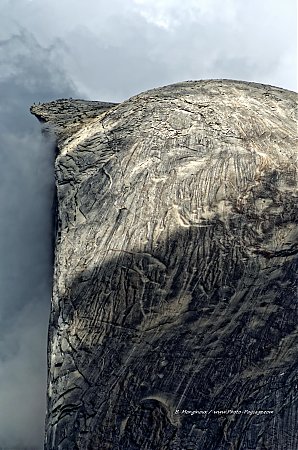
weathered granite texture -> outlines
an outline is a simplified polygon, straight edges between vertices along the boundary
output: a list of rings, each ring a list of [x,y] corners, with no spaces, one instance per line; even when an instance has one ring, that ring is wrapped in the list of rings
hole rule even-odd
[[[296,94],[282,89],[258,84],[225,80],[209,80],[182,83],[148,91],[119,104],[96,110],[90,102],[60,101],[32,107],[32,112],[58,129],[59,154],[56,159],[57,209],[54,286],[49,331],[49,353],[48,409],[45,449],[167,450],[298,450],[298,362],[297,233],[297,196],[296,171],[297,141]],[[73,135],[69,122],[81,128]],[[78,104],[84,123],[76,114]]]
[[[33,105],[30,110],[39,120],[43,125],[45,123],[44,130],[53,132],[55,134],[58,146],[61,146],[66,139],[69,138],[81,129],[87,124],[91,122],[91,119],[97,118],[100,114],[117,105],[116,103],[112,103],[95,101],[90,101],[74,99],[60,99],[49,103],[43,104]]]

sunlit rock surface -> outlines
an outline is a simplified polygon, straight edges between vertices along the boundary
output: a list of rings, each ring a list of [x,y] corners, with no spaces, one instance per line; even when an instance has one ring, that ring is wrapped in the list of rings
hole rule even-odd
[[[59,151],[56,159],[57,223],[53,295],[49,331],[49,355],[48,410],[45,449],[167,450],[297,450],[298,346],[297,249],[297,186],[296,182],[297,142],[296,93],[260,84],[220,80],[181,83],[148,91],[119,104],[65,100],[32,106],[32,112],[57,133]]]

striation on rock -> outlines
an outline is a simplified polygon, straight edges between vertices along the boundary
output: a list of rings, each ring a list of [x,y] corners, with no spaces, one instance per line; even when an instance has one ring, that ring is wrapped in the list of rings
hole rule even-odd
[[[296,450],[298,446],[297,424],[298,372],[297,223],[297,93],[261,84],[225,80],[206,80],[180,83],[145,92],[118,105],[71,100],[33,106],[30,111],[56,129],[59,149],[55,164],[57,192],[57,225],[53,295],[49,329],[48,358],[49,370],[45,449],[164,450]]]

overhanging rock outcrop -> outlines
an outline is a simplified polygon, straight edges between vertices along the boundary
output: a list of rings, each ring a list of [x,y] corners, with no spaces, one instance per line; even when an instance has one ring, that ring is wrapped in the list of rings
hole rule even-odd
[[[32,106],[32,113],[56,129],[59,150],[56,160],[57,212],[54,283],[49,332],[49,354],[48,406],[45,449],[162,450],[297,450],[298,347],[297,251],[297,197],[296,170],[297,142],[296,93],[260,84],[223,80],[206,80],[195,82],[185,82],[145,92],[118,105],[66,100]]]

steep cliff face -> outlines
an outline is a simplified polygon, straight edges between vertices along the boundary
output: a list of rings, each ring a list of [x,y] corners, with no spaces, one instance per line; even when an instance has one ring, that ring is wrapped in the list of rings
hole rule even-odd
[[[57,208],[58,229],[56,238],[54,283],[49,333],[49,353],[48,410],[46,424],[46,449],[161,450],[296,450],[298,446],[297,423],[298,369],[298,299],[295,287],[297,266],[297,188],[295,175],[297,144],[296,93],[260,84],[221,80],[180,83],[142,93],[118,105],[93,102],[59,101],[32,107],[33,114],[52,125],[58,135],[59,153],[56,158]],[[75,114],[78,106],[84,120]]]

